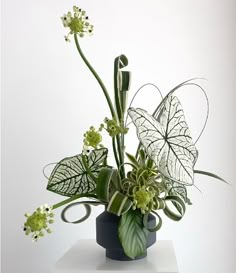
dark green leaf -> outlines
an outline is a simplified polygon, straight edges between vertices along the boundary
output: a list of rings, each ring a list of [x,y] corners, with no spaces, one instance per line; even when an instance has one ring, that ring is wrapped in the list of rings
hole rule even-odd
[[[78,202],[72,203],[67,206],[62,210],[61,215],[62,220],[67,223],[77,224],[82,222],[89,218],[89,217],[91,213],[91,209],[90,205],[92,205],[96,206],[102,204],[101,202],[95,201],[82,201]],[[71,221],[67,220],[66,216],[66,212],[72,207],[77,206],[79,205],[84,205],[85,209],[85,215],[77,220],[75,221]]]
[[[128,158],[133,165],[138,168],[140,167],[139,163],[138,162],[134,156],[128,153],[126,153],[127,158]]]
[[[168,194],[172,196],[177,196],[183,199],[183,201],[189,205],[193,205],[192,204],[190,200],[187,195],[187,190],[185,186],[181,184],[171,180],[172,179],[165,179],[164,183],[168,191]],[[182,210],[182,207],[177,203],[173,201],[174,206],[176,207],[179,212],[180,214]]]
[[[109,199],[109,189],[113,174],[114,170],[115,169],[107,168],[102,168],[100,172],[97,181],[96,191],[97,197],[98,199],[107,202]]]
[[[163,211],[169,218],[175,221],[177,221],[181,220],[184,215],[185,211],[185,204],[183,200],[180,197],[176,196],[168,196],[165,198],[166,204],[166,205]],[[180,212],[181,213],[177,214],[172,210],[168,207],[167,202],[170,201],[178,204],[181,208]]]
[[[119,224],[118,232],[120,241],[127,256],[133,259],[137,256],[143,255],[145,253],[147,242],[148,231],[143,225],[143,215],[138,211],[129,210],[128,212],[122,215]]]
[[[146,154],[144,150],[142,149],[140,149],[139,154],[139,160],[140,164],[144,167],[146,162]]]
[[[200,174],[212,177],[213,178],[220,180],[228,184],[230,183],[227,182],[222,178],[217,175],[214,174],[209,172],[198,170],[194,170],[194,173],[199,174]]]
[[[148,221],[149,213],[146,213],[143,218],[143,224],[146,229],[151,232],[155,232],[159,230],[161,228],[162,224],[162,220],[158,213],[157,213],[154,211],[151,212],[154,213],[158,218],[158,224],[154,227],[152,227],[148,226]]]
[[[111,195],[112,193],[113,195],[114,191],[118,190],[119,192],[121,189],[121,179],[119,173],[117,169],[114,169],[111,182],[112,183],[110,191]]]
[[[129,89],[130,77],[130,72],[128,71],[119,71],[123,68],[128,65],[128,60],[126,56],[125,55],[121,55],[115,59],[114,66],[114,79],[115,99],[115,103],[118,116],[119,120],[121,120],[124,113],[126,109],[127,93]]]

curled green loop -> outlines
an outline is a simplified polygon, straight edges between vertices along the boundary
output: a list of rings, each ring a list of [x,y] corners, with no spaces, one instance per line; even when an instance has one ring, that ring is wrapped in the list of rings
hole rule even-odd
[[[158,213],[157,213],[154,211],[151,212],[157,216],[159,221],[158,220],[158,224],[154,227],[153,228],[149,227],[148,226],[148,219],[149,213],[146,213],[143,217],[143,224],[146,229],[150,232],[155,232],[159,230],[161,228],[162,224],[162,220]]]
[[[167,216],[171,219],[175,221],[178,221],[182,219],[185,213],[186,208],[185,205],[184,201],[179,197],[177,196],[167,196],[165,199],[166,206],[165,207],[163,210],[166,215]],[[178,214],[174,212],[168,207],[167,202],[170,201],[174,204],[178,204],[180,206],[181,210],[182,211]]]
[[[82,222],[89,218],[89,217],[91,213],[91,209],[90,205],[98,205],[102,204],[101,202],[93,201],[80,201],[82,202],[78,202],[72,203],[67,206],[62,210],[61,214],[61,218],[64,222],[68,223],[77,224]],[[86,210],[85,215],[81,218],[75,221],[68,221],[65,215],[68,210],[69,209],[74,206],[80,205],[83,204]]]

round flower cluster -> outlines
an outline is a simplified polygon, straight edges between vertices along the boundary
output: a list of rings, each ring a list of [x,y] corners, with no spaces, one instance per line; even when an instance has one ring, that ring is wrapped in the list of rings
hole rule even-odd
[[[52,231],[48,226],[48,224],[52,224],[54,222],[53,217],[54,217],[54,213],[52,211],[52,207],[51,207],[46,204],[35,210],[32,215],[28,214],[28,213],[24,215],[27,219],[25,223],[24,222],[24,227],[23,229],[26,235],[28,235],[32,232],[32,241],[36,242],[39,238],[44,236],[45,230],[47,233],[51,233]]]
[[[126,134],[128,132],[128,128],[124,128],[120,127],[114,119],[110,119],[106,118],[104,119],[105,127],[102,123],[100,129],[105,128],[106,132],[107,131],[111,137],[115,137],[116,135],[121,134],[119,133]]]
[[[101,148],[104,146],[101,144],[102,140],[102,136],[99,131],[101,131],[100,127],[98,131],[92,126],[91,126],[89,130],[84,134],[84,138],[83,143],[84,143],[83,148],[83,154],[85,155],[89,155],[93,149]]]
[[[86,11],[85,11],[78,7],[74,6],[73,9],[73,14],[70,12],[69,12],[61,17],[64,27],[69,28],[70,30],[69,34],[66,36],[65,35],[65,40],[67,41],[71,41],[69,40],[69,36],[73,34],[77,34],[81,37],[84,37],[86,33],[87,34],[92,34],[93,32],[93,25],[90,24],[89,18],[86,14]]]
[[[94,147],[92,148],[97,148],[97,146],[101,143],[102,139],[102,137],[100,133],[99,132],[98,130],[97,132],[93,126],[91,126],[89,131],[87,131],[84,135],[84,145]]]
[[[153,199],[155,196],[155,192],[151,190],[145,188],[147,187],[143,186],[142,187],[134,191],[133,198],[133,210],[135,210],[137,208],[141,210],[141,213],[145,214],[148,210],[149,211],[151,207],[152,208],[154,200]]]

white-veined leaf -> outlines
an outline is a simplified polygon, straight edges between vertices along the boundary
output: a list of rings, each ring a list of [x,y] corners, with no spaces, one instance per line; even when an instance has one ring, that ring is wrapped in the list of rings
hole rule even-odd
[[[176,182],[169,179],[166,179],[164,183],[168,191],[168,195],[174,196],[178,196],[178,197],[182,198],[183,201],[189,205],[193,205],[192,204],[190,200],[187,195],[187,191],[186,187],[182,184]],[[173,203],[179,212],[181,212],[182,208],[181,207],[178,203],[174,202]]]
[[[89,175],[83,163],[82,154],[70,157],[69,157],[62,160],[56,165],[49,178],[47,189],[61,195],[68,196],[70,197],[82,193],[90,193],[94,191],[96,186],[93,180]],[[94,150],[89,154],[87,163],[89,169],[94,176],[97,177],[102,167],[101,165],[106,157],[108,150],[104,148],[100,149]]]
[[[140,141],[141,142],[150,158],[154,161],[162,174],[167,177],[179,183],[189,185],[193,184],[194,176],[193,168],[197,158],[197,151],[190,135],[189,129],[186,123],[182,107],[176,96],[169,96],[164,105],[160,118],[160,122],[159,122],[144,110],[137,108],[139,109],[130,108],[128,112],[137,129],[137,134]]]

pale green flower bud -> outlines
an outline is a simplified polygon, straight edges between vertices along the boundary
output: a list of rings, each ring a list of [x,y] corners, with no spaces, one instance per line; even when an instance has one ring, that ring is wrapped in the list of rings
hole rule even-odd
[[[52,233],[52,231],[49,227],[47,230],[46,228],[47,233],[50,233],[48,234]]]
[[[39,234],[39,236],[43,237],[44,236],[44,232],[40,231]]]

